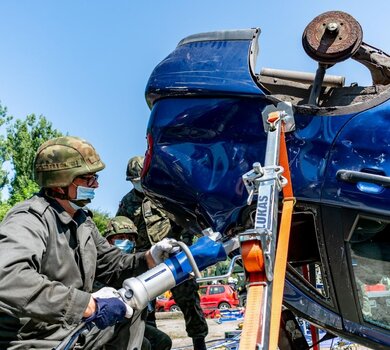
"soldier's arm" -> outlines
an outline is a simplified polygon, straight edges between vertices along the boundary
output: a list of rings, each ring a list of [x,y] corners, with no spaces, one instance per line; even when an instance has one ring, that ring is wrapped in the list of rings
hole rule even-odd
[[[3,222],[0,228],[0,295],[1,307],[17,317],[28,317],[50,323],[61,323],[72,324],[79,323],[90,299],[90,294],[79,290],[73,287],[69,287],[57,281],[49,280],[42,272],[49,233],[45,224],[38,216],[32,215],[27,212],[17,212],[7,217]]]

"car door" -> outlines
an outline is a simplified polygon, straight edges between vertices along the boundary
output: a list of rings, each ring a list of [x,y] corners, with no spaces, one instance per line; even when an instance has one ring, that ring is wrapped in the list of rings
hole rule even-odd
[[[335,139],[330,152],[326,167],[325,182],[322,190],[321,201],[328,204],[354,208],[358,207],[360,210],[372,212],[374,211],[389,214],[390,182],[390,100],[386,103],[356,115],[344,126]]]
[[[209,286],[201,286],[199,289],[200,301],[201,307],[206,309],[207,308],[209,307],[208,293],[207,292]]]
[[[218,308],[218,306],[225,291],[225,290],[224,286],[220,285],[216,285],[214,286],[210,286],[208,291],[208,295],[209,307],[214,308]]]

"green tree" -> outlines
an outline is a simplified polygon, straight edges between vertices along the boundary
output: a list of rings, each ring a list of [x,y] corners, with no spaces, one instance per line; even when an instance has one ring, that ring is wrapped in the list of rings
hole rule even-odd
[[[0,192],[7,188],[9,193],[9,198],[3,201],[0,196],[0,220],[3,218],[7,210],[16,203],[26,199],[39,190],[38,186],[33,179],[33,163],[36,151],[41,144],[47,140],[56,137],[62,136],[61,132],[53,128],[51,123],[43,116],[38,117],[34,114],[29,115],[24,119],[16,119],[12,116],[7,116],[7,108],[0,105],[0,126],[5,130],[5,135],[0,135]],[[11,171],[6,171],[4,167],[6,162],[10,163]]]
[[[97,227],[100,233],[103,234],[107,226],[108,222],[111,218],[109,214],[109,213],[96,209],[98,210],[92,210],[93,216],[93,220]]]
[[[6,135],[0,135],[0,222],[10,208],[17,203],[30,197],[40,189],[33,179],[33,164],[36,152],[40,145],[49,139],[62,136],[61,132],[53,128],[52,124],[43,116],[36,117],[35,114],[28,115],[25,119],[16,119],[12,116],[7,116],[7,108],[0,105],[0,127],[4,129]],[[93,210],[93,219],[100,232],[103,233],[110,218],[109,214],[100,210]],[[2,200],[1,192],[7,188],[10,196],[7,200]],[[4,166],[7,161],[10,163],[12,171],[7,171]]]
[[[7,159],[7,153],[5,145],[5,139],[4,135],[0,135],[0,190],[1,190],[7,185],[8,181],[8,173],[3,167]],[[9,122],[9,118],[7,115],[7,109],[0,104],[0,128]],[[1,199],[1,193],[0,195],[0,201]]]
[[[6,201],[0,203],[0,222],[3,219],[6,214],[11,208],[12,206]]]

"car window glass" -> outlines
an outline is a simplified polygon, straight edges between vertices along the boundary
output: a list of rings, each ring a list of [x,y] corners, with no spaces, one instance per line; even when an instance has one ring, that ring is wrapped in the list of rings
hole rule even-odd
[[[205,295],[207,290],[207,287],[201,287],[199,288],[199,292],[201,295]]]
[[[359,218],[352,235],[350,239],[350,252],[353,271],[357,294],[362,314],[365,321],[390,330],[390,225],[382,221],[371,219]]]
[[[212,294],[220,294],[224,292],[224,287],[222,286],[214,286],[210,288],[210,293],[209,291],[210,296]]]

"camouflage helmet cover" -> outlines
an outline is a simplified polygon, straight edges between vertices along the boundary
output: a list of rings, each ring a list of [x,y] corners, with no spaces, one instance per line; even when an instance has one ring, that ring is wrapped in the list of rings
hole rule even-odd
[[[137,228],[133,222],[133,221],[128,218],[124,216],[116,216],[108,222],[107,227],[104,233],[103,232],[103,236],[107,238],[113,235],[120,234],[134,234],[138,236]]]
[[[92,145],[86,141],[77,137],[67,136],[52,139],[45,142],[41,145],[37,151],[34,162],[34,177],[39,186],[48,188],[53,187],[64,187],[70,185],[74,179],[78,176],[97,172],[105,168],[105,164],[101,160],[98,154]]]
[[[129,159],[126,171],[126,181],[130,181],[141,176],[141,174],[143,167],[144,159],[146,159],[142,156],[136,156]]]

